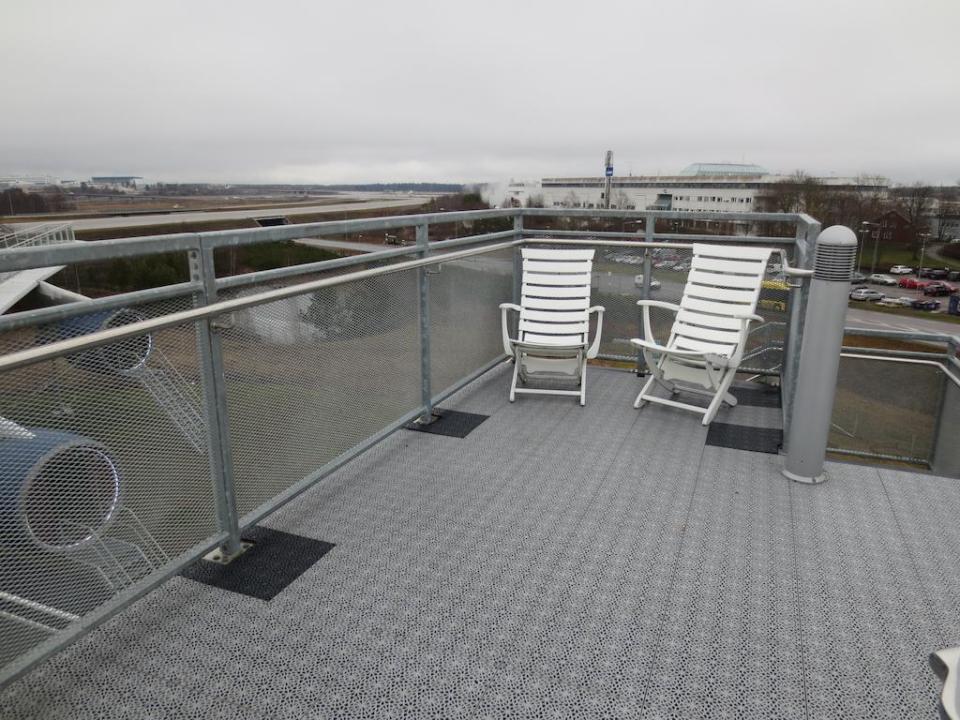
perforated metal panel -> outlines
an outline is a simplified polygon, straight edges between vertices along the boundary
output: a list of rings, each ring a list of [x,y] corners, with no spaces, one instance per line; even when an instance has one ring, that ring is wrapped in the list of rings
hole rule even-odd
[[[883,455],[923,464],[929,463],[932,454],[937,419],[944,394],[946,378],[939,367],[879,359],[842,357],[840,365],[828,444],[831,449]]]
[[[431,383],[434,394],[438,394],[504,353],[502,340],[500,303],[513,301],[513,249],[441,264],[428,272],[430,307]],[[508,320],[515,321],[516,313],[509,313]]]
[[[183,325],[0,374],[0,468],[0,667],[12,662],[25,651],[64,628],[216,531],[216,524],[203,418],[195,328]],[[85,315],[42,327],[17,330],[0,336],[0,354],[191,307],[191,298],[175,300]]]
[[[222,331],[230,437],[234,461],[238,511],[246,513],[420,405],[420,351],[416,271],[406,271],[349,283],[244,310],[216,320]]]

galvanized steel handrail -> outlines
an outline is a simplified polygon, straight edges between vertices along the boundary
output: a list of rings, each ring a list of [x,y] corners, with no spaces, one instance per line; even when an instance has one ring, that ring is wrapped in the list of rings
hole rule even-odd
[[[0,252],[0,271],[17,270],[170,252],[183,252],[196,249],[200,245],[213,248],[233,247],[266,242],[276,242],[323,236],[393,229],[428,224],[444,224],[504,218],[521,219],[525,217],[569,217],[621,219],[672,219],[693,221],[758,222],[791,223],[806,227],[816,222],[808,216],[801,214],[773,213],[640,211],[618,210],[587,210],[564,208],[515,208],[503,209],[447,212],[328,221],[271,227],[147,236],[142,237],[106,240],[59,247],[16,249]]]
[[[477,248],[457,251],[321,279],[257,293],[253,295],[218,301],[210,304],[132,323],[0,356],[0,371],[5,371],[53,358],[108,344],[130,337],[186,323],[210,318],[230,312],[364,279],[442,263],[514,247],[523,243],[519,239]]]

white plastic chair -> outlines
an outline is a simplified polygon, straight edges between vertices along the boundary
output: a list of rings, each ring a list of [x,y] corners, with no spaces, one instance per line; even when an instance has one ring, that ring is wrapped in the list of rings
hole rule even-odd
[[[590,306],[591,276],[594,250],[574,249],[522,249],[523,272],[521,305],[501,303],[503,347],[505,352],[513,358],[514,369],[509,398],[513,403],[517,393],[579,396],[581,406],[586,404],[586,361],[597,356],[602,329],[603,306]],[[578,381],[578,390],[518,387],[518,379],[525,383],[538,377],[555,380],[560,378]],[[519,312],[518,338],[509,338],[508,311]],[[596,312],[598,316],[594,341],[589,345],[589,315]]]
[[[764,320],[755,313],[768,260],[773,250],[766,248],[694,244],[692,264],[680,304],[646,300],[637,302],[643,309],[645,339],[632,339],[631,343],[642,350],[651,375],[633,404],[638,408],[648,401],[703,414],[702,425],[710,425],[723,402],[733,407],[738,401],[728,391],[742,360],[750,322]],[[650,318],[650,307],[668,309],[676,314],[666,346],[655,343]],[[651,395],[654,383],[664,386],[674,396],[681,391],[708,396],[711,400],[707,408]]]
[[[940,716],[949,720],[960,720],[960,647],[953,647],[932,653],[929,658],[930,665],[943,684],[941,695],[941,701]]]

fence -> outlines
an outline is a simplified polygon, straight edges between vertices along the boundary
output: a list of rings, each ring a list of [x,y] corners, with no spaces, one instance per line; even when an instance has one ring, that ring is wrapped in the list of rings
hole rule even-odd
[[[236,553],[245,530],[404,424],[430,415],[435,404],[503,359],[498,304],[516,298],[517,247],[526,241],[596,246],[595,301],[608,307],[602,354],[613,360],[637,362],[623,341],[639,332],[639,297],[678,298],[691,241],[770,243],[804,268],[819,226],[806,216],[788,215],[552,210],[494,210],[371,219],[85,243],[19,246],[0,254],[0,272],[177,252],[189,270],[188,282],[0,316],[0,682],[5,682],[84,633],[215,547]],[[216,277],[215,251],[246,244],[415,227],[416,246],[229,277]],[[803,287],[781,271],[774,270],[760,309],[767,318],[751,349],[751,372],[779,374],[789,404],[793,343],[800,342]],[[787,224],[793,237],[657,234],[656,221],[678,218]],[[642,221],[641,234],[523,228],[524,218],[584,219],[594,216]],[[431,225],[490,220],[513,222],[513,228],[430,242]]]
[[[960,456],[954,439],[960,418],[960,362],[957,358],[959,338],[941,334],[855,329],[847,329],[848,342],[858,336],[878,339],[888,346],[879,348],[848,346],[842,352],[828,444],[830,452],[929,468],[942,475],[960,476]]]

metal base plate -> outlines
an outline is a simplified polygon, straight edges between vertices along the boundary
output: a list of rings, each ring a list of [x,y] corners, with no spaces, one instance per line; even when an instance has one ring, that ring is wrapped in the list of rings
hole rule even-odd
[[[435,420],[428,424],[423,424],[417,421],[412,422],[405,426],[407,429],[452,437],[465,438],[490,416],[485,415],[444,409],[434,411]]]
[[[739,404],[745,406],[768,407],[778,408],[781,407],[781,400],[780,389],[775,387],[765,388],[745,388],[736,386],[731,389],[731,393],[737,398]]]
[[[714,422],[709,427],[706,441],[706,445],[764,453],[777,454],[783,442],[783,433],[781,429],[753,427]]]
[[[272,599],[312,566],[332,548],[333,544],[268,528],[258,526],[245,533],[244,542],[251,545],[250,549],[232,560],[229,564],[203,559],[183,571],[181,576],[215,587],[268,601]]]

